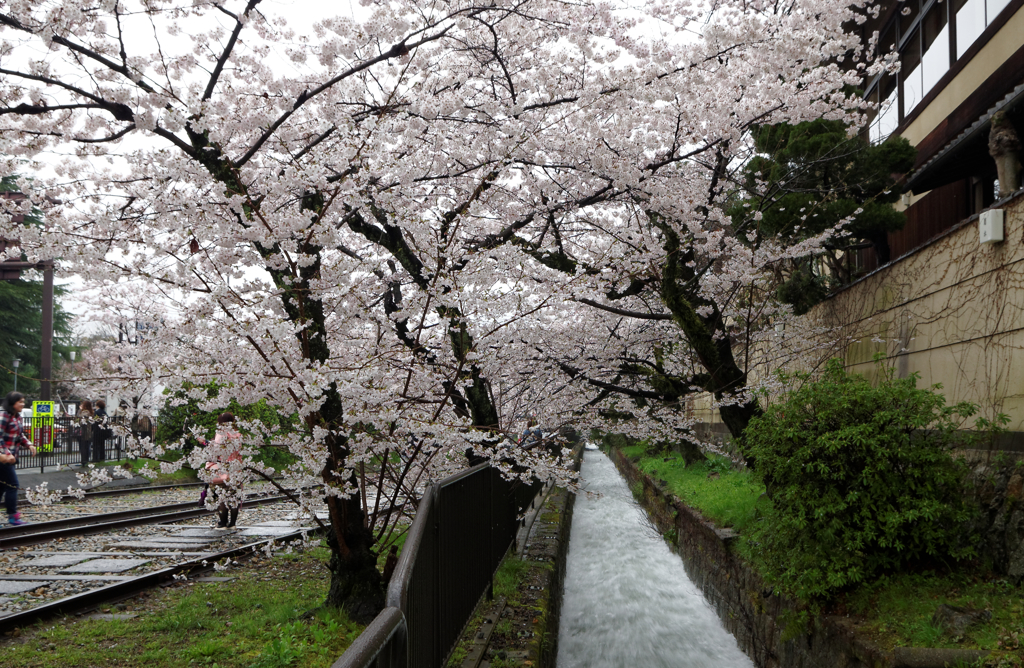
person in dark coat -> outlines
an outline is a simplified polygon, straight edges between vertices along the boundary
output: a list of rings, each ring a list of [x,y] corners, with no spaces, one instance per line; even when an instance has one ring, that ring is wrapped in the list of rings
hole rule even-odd
[[[94,428],[94,436],[92,450],[92,461],[97,462],[103,462],[106,458],[106,443],[112,434],[112,430],[109,429],[109,418],[104,400],[100,399],[95,402],[95,412],[96,424]]]
[[[397,546],[391,545],[388,556],[387,556],[383,570],[383,580],[385,584],[389,583],[397,564],[398,559]]]
[[[94,425],[95,417],[91,400],[83,400],[80,405],[77,417],[78,421],[76,428],[78,434],[79,446],[81,458],[81,465],[83,468],[89,463],[94,433]]]

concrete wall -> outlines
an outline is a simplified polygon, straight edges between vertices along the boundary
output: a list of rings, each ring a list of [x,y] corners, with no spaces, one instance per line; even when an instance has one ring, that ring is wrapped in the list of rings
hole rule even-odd
[[[948,403],[966,401],[980,405],[980,415],[990,419],[1000,412],[1011,416],[1009,430],[1024,431],[1024,297],[1024,194],[1020,193],[996,204],[1004,210],[1005,226],[1003,243],[979,245],[976,215],[928,245],[867,276],[816,307],[806,316],[819,325],[839,328],[847,341],[842,355],[850,369],[870,377],[876,372],[872,357],[880,352],[901,378],[915,372],[921,375],[919,386],[941,384]]]

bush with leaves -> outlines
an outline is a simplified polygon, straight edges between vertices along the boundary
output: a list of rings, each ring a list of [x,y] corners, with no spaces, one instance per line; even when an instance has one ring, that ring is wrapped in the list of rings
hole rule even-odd
[[[917,377],[894,379],[892,370],[878,364],[878,381],[873,385],[863,377],[849,374],[838,360],[832,360],[817,380],[803,374],[785,378],[792,388],[786,399],[752,421],[745,436],[768,492],[768,502],[750,537],[752,550],[769,582],[804,600],[827,600],[839,592],[876,577],[928,561],[962,560],[973,552],[963,532],[972,511],[962,494],[966,465],[950,453],[964,438],[961,426],[976,410],[970,403],[947,406],[936,385],[929,389],[916,388]]]
[[[284,427],[289,419],[280,415],[277,409],[263,400],[253,404],[243,405],[233,399],[225,409],[209,411],[200,409],[200,401],[192,398],[186,398],[186,391],[180,391],[172,395],[168,395],[158,421],[156,437],[157,442],[164,444],[171,443],[180,439],[194,427],[198,427],[204,438],[212,439],[216,432],[217,418],[224,411],[230,411],[240,421],[258,420],[266,426],[277,425]],[[207,400],[215,399],[218,395],[221,386],[215,382],[211,382],[201,387],[206,390]],[[184,450],[186,454],[197,444],[189,438],[185,442]],[[187,390],[197,389],[200,385],[185,385]],[[179,403],[184,399],[186,403]]]

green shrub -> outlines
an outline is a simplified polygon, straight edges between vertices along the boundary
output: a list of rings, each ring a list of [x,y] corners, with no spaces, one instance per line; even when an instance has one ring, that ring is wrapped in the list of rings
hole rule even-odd
[[[225,410],[232,412],[240,421],[259,420],[265,427],[286,431],[290,428],[290,417],[280,415],[277,409],[262,399],[255,404],[242,405],[233,399],[225,409],[212,411],[199,410],[199,401],[189,398],[185,404],[172,405],[172,400],[179,400],[185,398],[185,391],[179,391],[172,395],[169,392],[157,424],[156,441],[163,444],[170,443],[182,438],[190,428],[198,426],[205,438],[212,439],[215,435],[218,416]],[[217,382],[212,381],[203,386],[208,399],[217,398],[221,387]],[[184,451],[187,455],[196,444],[192,439],[187,439],[184,446]],[[185,388],[190,390],[201,386],[185,383]],[[269,457],[277,456],[272,453],[268,453]],[[249,435],[243,428],[243,434]]]
[[[928,390],[916,388],[916,376],[895,380],[891,371],[880,366],[879,381],[875,387],[862,377],[848,374],[839,360],[832,360],[817,381],[803,374],[786,379],[793,387],[787,399],[751,422],[744,435],[770,498],[752,532],[752,553],[760,562],[768,581],[805,600],[824,600],[843,590],[887,572],[898,571],[923,560],[963,559],[973,552],[962,533],[970,512],[961,489],[967,466],[952,457],[949,450],[959,442],[958,429],[975,408],[966,402],[948,408],[937,386]]]

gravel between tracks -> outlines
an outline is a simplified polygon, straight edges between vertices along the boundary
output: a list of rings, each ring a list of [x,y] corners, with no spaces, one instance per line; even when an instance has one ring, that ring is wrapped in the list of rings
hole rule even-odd
[[[198,503],[200,488],[194,487],[154,491],[141,491],[136,494],[121,496],[88,498],[80,500],[69,500],[46,506],[29,505],[24,501],[19,502],[19,510],[27,521],[34,523],[56,520],[83,515],[147,508],[178,503],[194,502]],[[275,490],[269,483],[255,482],[247,486],[247,495],[269,493]]]
[[[270,506],[242,507],[236,530],[218,531],[207,544],[197,544],[186,549],[141,548],[117,546],[118,542],[167,539],[190,529],[212,529],[216,523],[216,516],[212,515],[169,525],[154,524],[117,530],[97,535],[60,539],[47,543],[8,550],[0,553],[0,576],[31,576],[46,584],[25,592],[13,594],[0,594],[0,616],[24,610],[61,598],[114,583],[118,579],[96,580],[96,576],[135,576],[169,567],[182,561],[204,554],[215,553],[273,537],[268,535],[246,535],[259,530],[255,525],[284,524],[299,526],[312,526],[312,520],[298,521],[294,507],[286,502]],[[105,498],[56,504],[53,509],[36,507],[40,514],[31,517],[35,521],[67,518],[71,508],[81,509],[81,514],[93,514],[199,500],[195,488],[111,498]],[[28,562],[38,558],[70,553],[90,553],[93,558],[122,559],[143,559],[147,562],[129,570],[115,573],[90,573],[81,579],[47,580],[48,576],[70,576],[64,572],[69,566],[28,566]],[[268,485],[266,490],[251,489],[247,491],[270,491]]]

